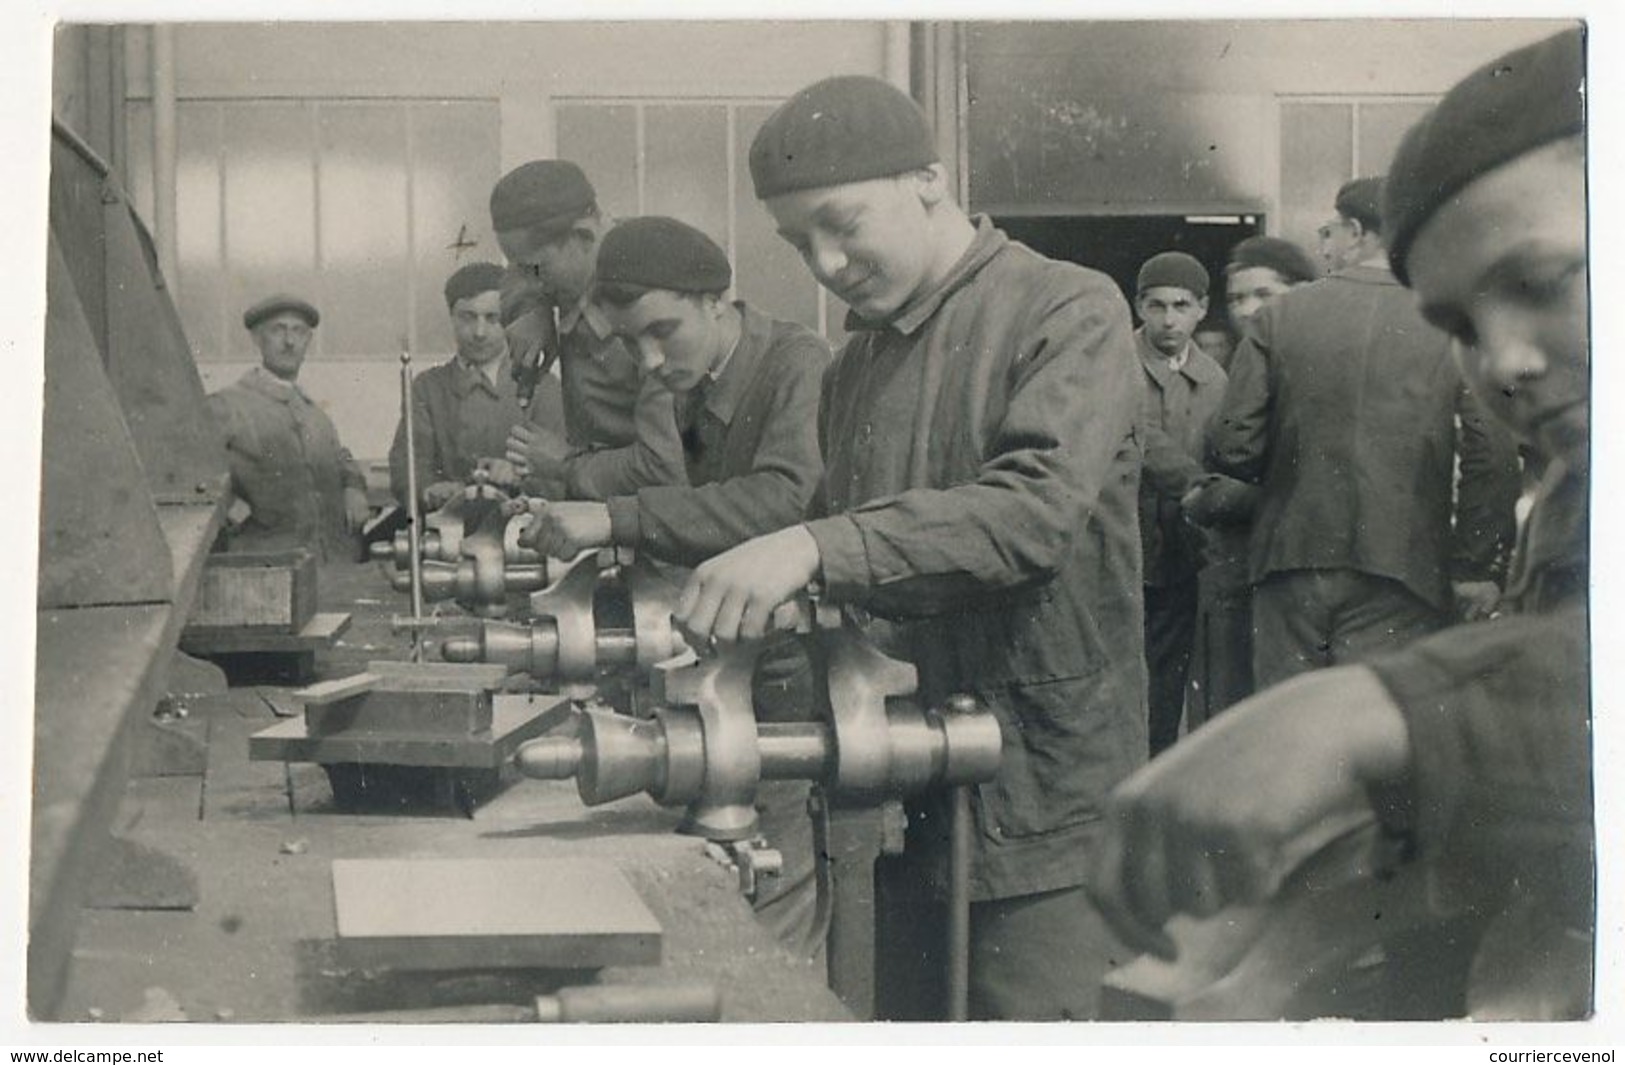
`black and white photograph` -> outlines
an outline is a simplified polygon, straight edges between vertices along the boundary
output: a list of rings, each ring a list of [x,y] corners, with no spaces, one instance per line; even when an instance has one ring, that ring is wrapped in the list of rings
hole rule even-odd
[[[563,1030],[681,1041],[849,1039],[1200,1041],[1199,1031],[1356,1043],[1374,1031],[1490,1048],[1613,1045],[1620,913],[1608,903],[1606,792],[1592,686],[1611,646],[1590,610],[1592,227],[1610,182],[1591,133],[1606,28],[1581,12],[1288,15],[887,10],[696,17],[670,12],[319,14],[308,5],[169,15],[53,12],[31,29],[50,79],[0,177],[23,200],[16,386],[14,629],[16,980],[6,1028],[15,1047],[316,1043],[557,1043]]]

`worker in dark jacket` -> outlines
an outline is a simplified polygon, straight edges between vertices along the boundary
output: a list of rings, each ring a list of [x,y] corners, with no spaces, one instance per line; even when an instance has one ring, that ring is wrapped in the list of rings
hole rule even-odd
[[[920,697],[932,705],[969,691],[998,716],[1005,738],[998,777],[974,790],[970,1013],[985,1018],[1059,1019],[1094,1015],[1099,979],[1120,954],[1081,889],[1105,792],[1146,758],[1145,685],[1137,500],[1139,448],[1133,429],[1141,391],[1126,301],[1106,275],[1039,256],[954,204],[925,117],[909,97],[878,79],[838,76],[795,93],[760,129],[749,154],[756,194],[819,282],[850,307],[851,338],[825,380],[818,424],[826,469],[814,520],[748,542],[700,565],[678,604],[678,619],[696,640],[762,636],[773,609],[819,578],[829,600],[894,622],[889,647],[917,666]],[[942,872],[948,819],[941,794],[912,803],[905,875],[920,883]],[[887,942],[876,950],[908,972],[893,983],[925,988],[932,978],[918,943]]]
[[[1152,757],[1178,738],[1185,702],[1197,613],[1197,576],[1204,559],[1200,533],[1182,514],[1181,500],[1203,477],[1203,445],[1208,425],[1222,401],[1227,376],[1217,363],[1193,342],[1193,332],[1207,310],[1209,277],[1199,260],[1180,252],[1163,252],[1148,259],[1138,272],[1136,307],[1143,324],[1135,335],[1143,382],[1140,428],[1144,441],[1144,464],[1139,496],[1139,517],[1144,563],[1146,648],[1149,683],[1149,744]]]
[[[589,296],[600,243],[614,221],[600,211],[593,186],[577,165],[565,160],[536,160],[507,172],[493,189],[490,200],[492,227],[507,259],[530,283],[507,294],[507,303],[522,312],[507,327],[515,358],[558,365],[563,395],[565,440],[531,423],[515,423],[505,454],[530,481],[526,488],[550,498],[601,500],[650,484],[680,484],[683,480],[683,461],[670,394],[660,390],[644,391],[637,356],[616,336]],[[644,447],[637,450],[639,406],[650,403],[654,409],[645,412]],[[662,430],[657,442],[648,433],[652,425]]]
[[[550,377],[541,379],[528,407],[520,406],[500,315],[501,291],[507,271],[497,264],[481,262],[464,265],[450,276],[443,287],[456,347],[455,357],[415,376],[412,387],[417,482],[422,506],[434,510],[454,497],[472,480],[477,469],[484,471],[491,483],[506,487],[517,485],[517,473],[505,457],[508,434],[515,424],[531,420],[559,432],[562,418],[558,383]],[[404,506],[407,500],[407,449],[404,419],[398,425],[389,455],[391,490]]]
[[[1504,618],[1451,628],[1370,662],[1307,674],[1238,705],[1127,782],[1116,795],[1092,889],[1117,928],[1137,946],[1167,955],[1171,944],[1160,929],[1169,916],[1266,901],[1328,820],[1362,808],[1375,811],[1430,878],[1429,901],[1450,916],[1466,911],[1482,917],[1461,1009],[1479,1019],[1579,1019],[1592,1010],[1593,836],[1590,749],[1586,493],[1589,435],[1588,269],[1581,35],[1570,31],[1495,60],[1461,82],[1405,136],[1393,165],[1385,206],[1394,272],[1415,293],[1428,320],[1452,336],[1463,372],[1494,414],[1550,459],[1549,470],[1519,545]]]
[[[685,485],[653,485],[601,502],[555,502],[540,507],[524,539],[551,557],[571,558],[582,550],[614,544],[631,547],[663,561],[691,567],[737,544],[801,521],[822,472],[816,419],[821,380],[830,360],[827,343],[801,325],[777,320],[746,304],[726,300],[733,273],[723,250],[699,230],[671,218],[650,217],[623,221],[605,236],[598,258],[594,301],[615,334],[643,359],[644,388],[675,397],[687,474]],[[806,813],[808,787],[804,782],[769,781],[757,790],[761,834],[784,856],[784,870],[753,900],[758,914],[786,944],[806,956],[820,955],[811,826]],[[793,643],[763,655],[752,684],[756,715],[766,721],[808,720],[812,705],[810,664],[802,647]],[[661,428],[647,421],[659,404],[639,403],[639,448],[660,446]]]
[[[1250,576],[1254,584],[1255,680],[1263,687],[1308,669],[1359,660],[1442,627],[1455,614],[1482,618],[1494,610],[1512,537],[1518,475],[1513,441],[1489,418],[1449,357],[1449,337],[1424,321],[1384,260],[1378,179],[1357,179],[1340,190],[1326,248],[1339,270],[1328,278],[1287,293],[1255,317],[1232,362],[1226,397],[1210,436],[1211,462],[1218,471],[1263,486],[1250,541]],[[1458,458],[1461,482],[1452,490]]]

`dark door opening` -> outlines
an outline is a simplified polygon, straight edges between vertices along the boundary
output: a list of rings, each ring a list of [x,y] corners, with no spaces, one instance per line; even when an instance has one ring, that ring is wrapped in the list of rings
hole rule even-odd
[[[1263,214],[1231,215],[1044,216],[995,216],[993,221],[1011,237],[1052,258],[1074,262],[1097,269],[1114,278],[1132,304],[1138,270],[1145,261],[1157,253],[1170,250],[1185,251],[1207,267],[1212,281],[1209,303],[1209,317],[1224,318],[1223,269],[1232,247],[1244,238],[1263,232]]]

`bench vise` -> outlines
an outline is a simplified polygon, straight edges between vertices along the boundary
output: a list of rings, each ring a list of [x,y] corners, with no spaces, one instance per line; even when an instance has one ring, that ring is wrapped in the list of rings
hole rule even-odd
[[[474,636],[448,638],[442,645],[442,657],[449,662],[501,664],[511,673],[525,673],[542,683],[591,683],[606,669],[628,666],[645,675],[659,663],[688,650],[670,620],[678,588],[646,560],[623,549],[606,549],[577,557],[555,583],[531,595],[529,623],[485,621]]]
[[[422,592],[425,602],[453,600],[471,612],[486,617],[504,617],[508,596],[540,591],[559,576],[562,564],[519,545],[519,536],[530,520],[528,511],[515,506],[509,498],[487,484],[478,482],[426,519],[420,544]],[[401,531],[390,544],[374,544],[373,558],[395,564],[390,583],[395,591],[405,593],[411,590],[410,538]]]
[[[757,723],[752,709],[751,678],[764,643],[741,645],[703,659],[692,655],[659,665],[654,674],[659,706],[650,719],[636,719],[597,710],[578,711],[574,734],[548,735],[521,745],[515,758],[520,771],[531,778],[574,779],[583,802],[593,806],[645,791],[660,804],[688,806],[682,831],[723,842],[746,840],[756,832],[755,794],[760,780],[808,780],[820,783],[829,799],[845,803],[877,803],[940,786],[956,786],[990,781],[998,770],[1002,740],[997,719],[968,696],[954,696],[943,707],[926,707],[916,697],[917,677],[913,666],[887,657],[825,604],[799,604],[790,629],[813,641],[813,659],[825,670],[827,695],[816,720],[803,723]]]

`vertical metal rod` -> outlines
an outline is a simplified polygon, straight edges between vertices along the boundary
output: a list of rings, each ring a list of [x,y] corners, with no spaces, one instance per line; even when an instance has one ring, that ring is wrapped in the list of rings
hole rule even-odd
[[[174,54],[174,26],[156,23],[150,29],[150,40],[153,107],[152,161],[154,194],[153,226],[161,273],[174,301],[179,302],[179,282],[177,222],[177,172],[178,142],[176,72]]]
[[[970,910],[969,887],[972,820],[969,805],[969,790],[962,786],[953,788],[951,793],[947,963],[947,1020],[951,1022],[968,1020],[968,980],[970,941]]]
[[[405,441],[408,496],[408,534],[411,611],[413,622],[411,637],[411,659],[415,664],[423,661],[422,635],[423,593],[420,511],[416,464],[415,435],[413,412],[411,358],[408,340],[403,337],[401,344],[401,389],[404,433]]]

